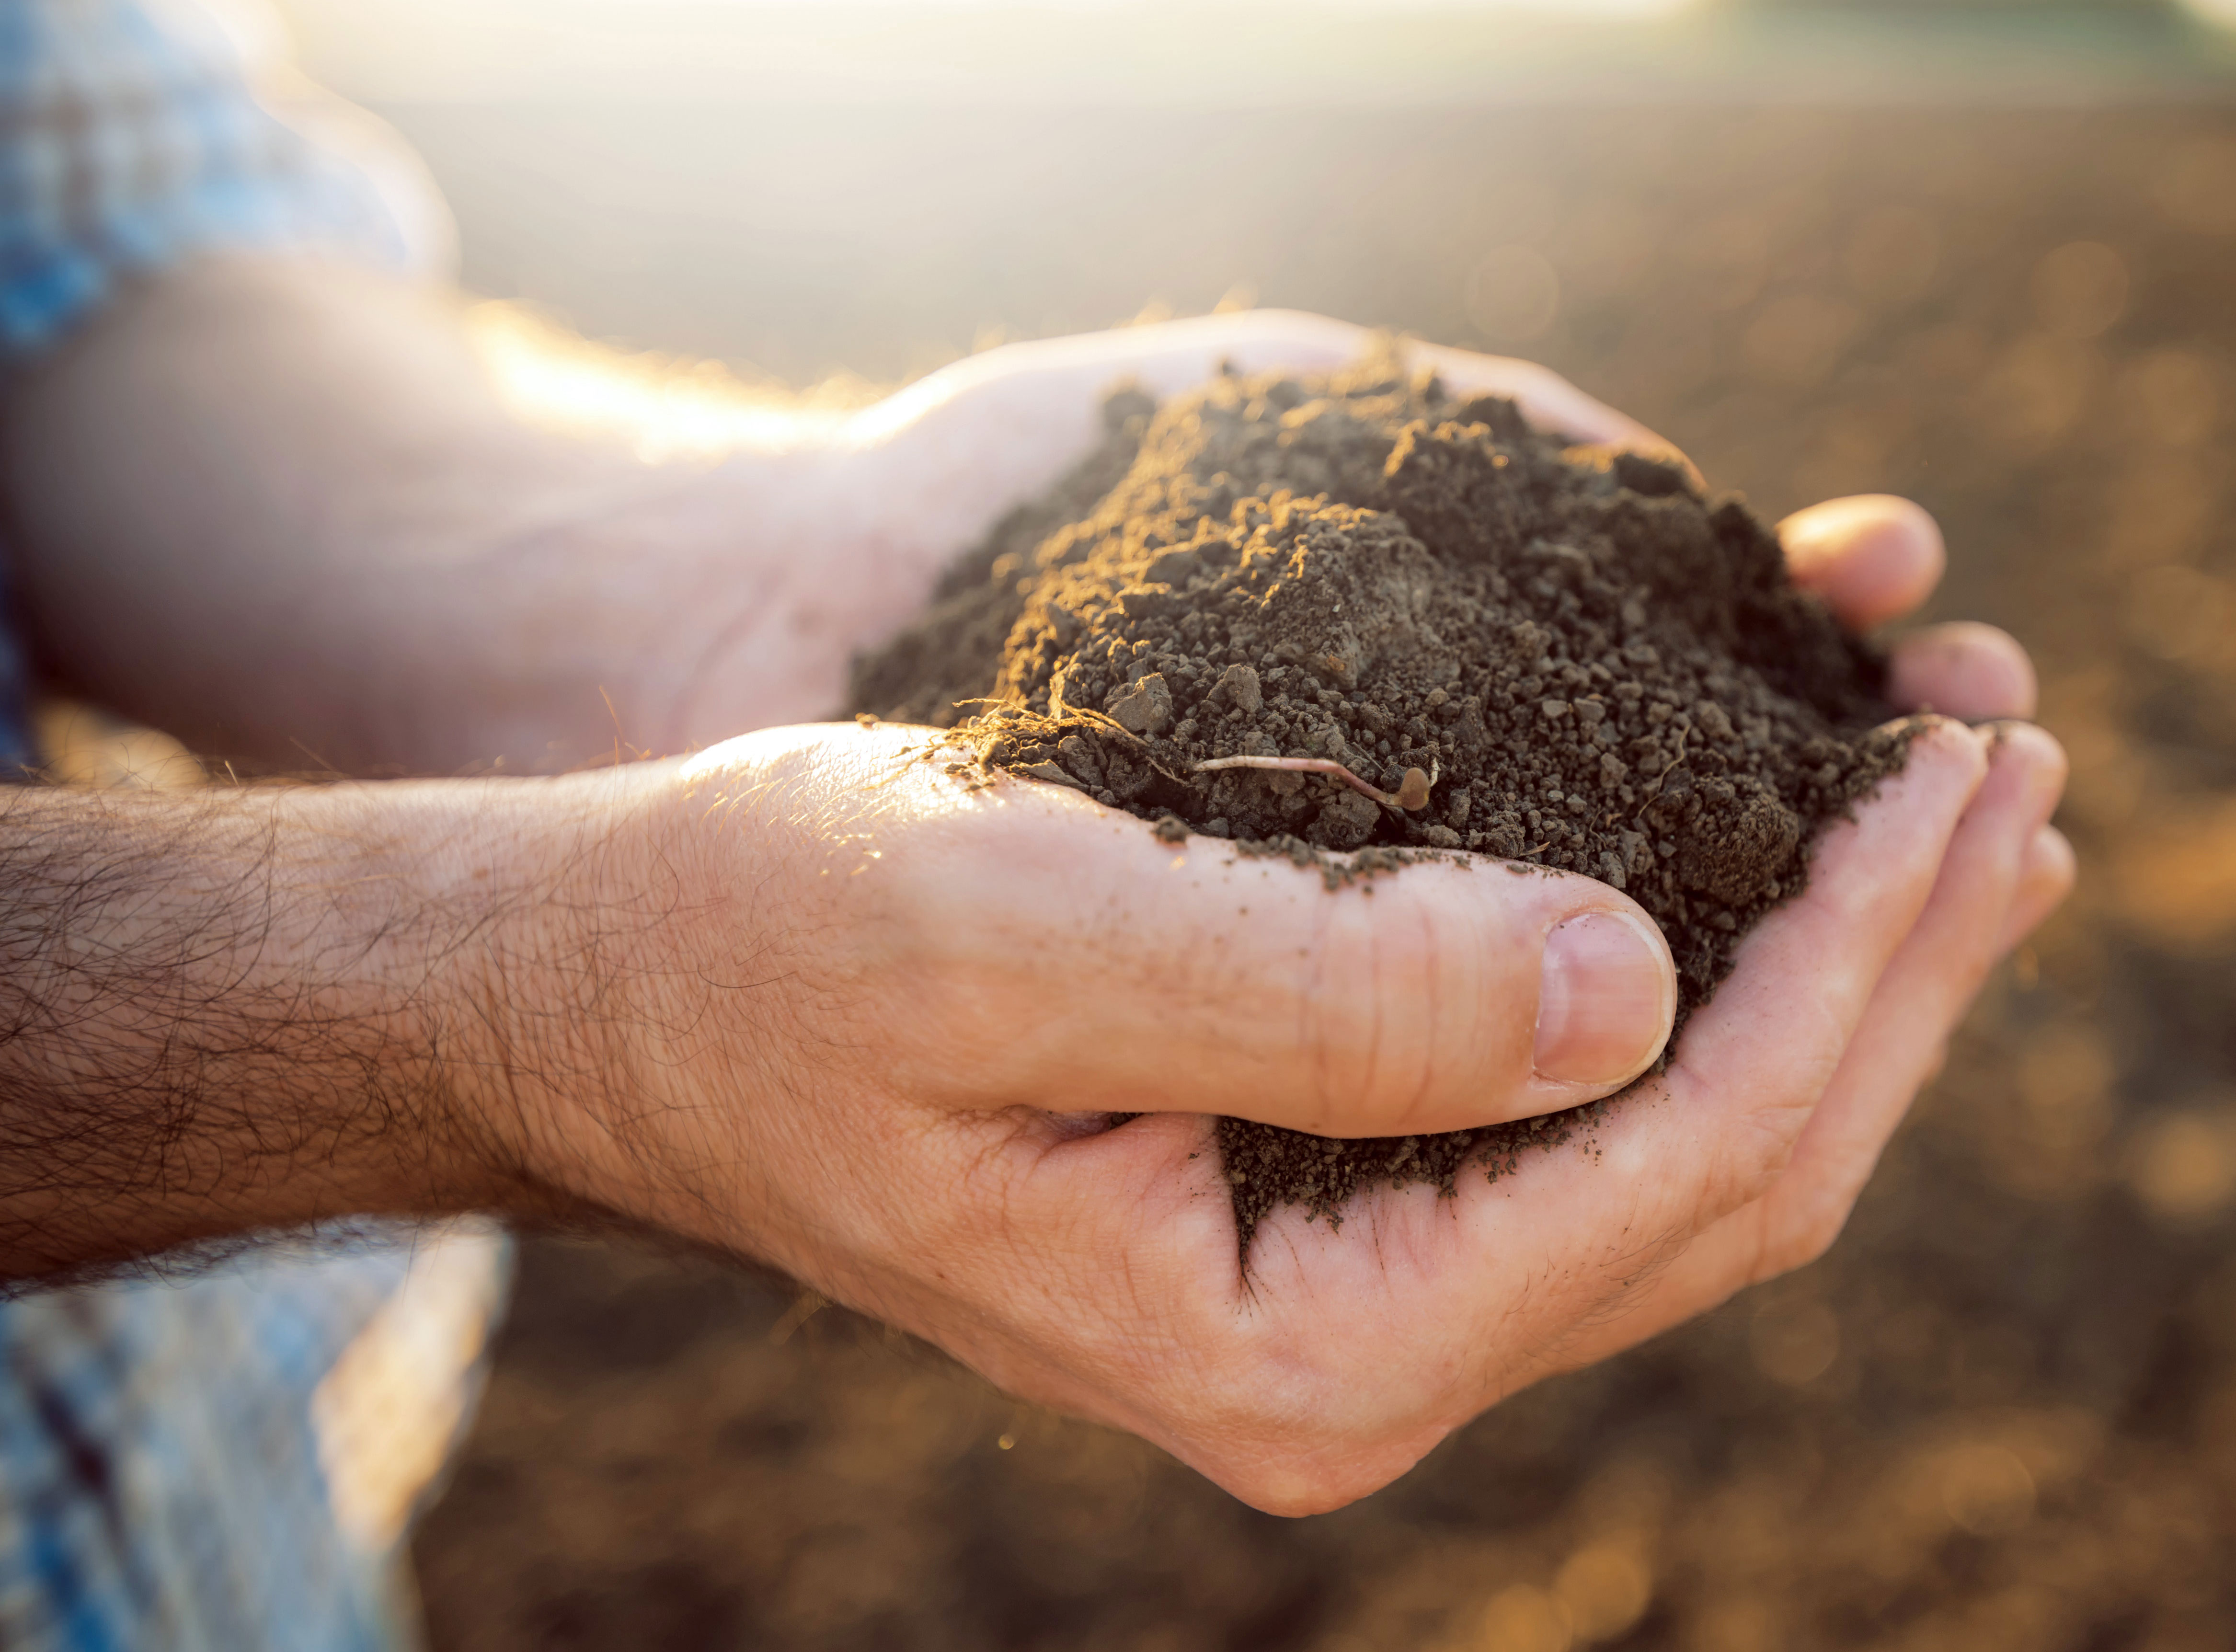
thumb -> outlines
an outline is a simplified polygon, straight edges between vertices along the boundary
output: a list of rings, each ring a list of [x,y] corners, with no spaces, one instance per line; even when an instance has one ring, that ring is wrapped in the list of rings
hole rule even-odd
[[[1657,925],[1621,892],[1594,880],[1488,860],[1431,862],[1354,882],[1208,838],[1161,842],[1144,824],[1060,787],[1012,780],[972,793],[921,764],[879,795],[888,846],[871,876],[819,879],[820,886],[862,904],[850,923],[883,953],[878,967],[909,983],[911,1021],[921,1029],[908,1082],[914,1093],[975,1108],[1025,1105],[1057,1110],[1219,1113],[1330,1135],[1379,1135],[1476,1127],[1569,1107],[1617,1089],[1654,1063],[1668,1037],[1676,1000],[1674,965]]]

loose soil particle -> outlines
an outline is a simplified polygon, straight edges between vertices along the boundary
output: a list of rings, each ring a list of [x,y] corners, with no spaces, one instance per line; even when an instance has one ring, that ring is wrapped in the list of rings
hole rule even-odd
[[[1680,971],[1679,1023],[1711,997],[1748,928],[1805,885],[1812,835],[1901,765],[1904,738],[1884,731],[1883,660],[1790,583],[1775,536],[1736,499],[1709,500],[1681,468],[1634,454],[1572,448],[1531,431],[1507,399],[1455,399],[1434,377],[1409,374],[1393,347],[1328,378],[1227,375],[1161,408],[1133,390],[1109,398],[1105,445],[1051,495],[1015,513],[950,572],[923,619],[855,671],[857,710],[956,730],[987,767],[1078,789],[1148,820],[1320,862],[1336,882],[1442,851],[1578,872],[1625,890],[1662,925]],[[1351,1195],[1375,1185],[1427,1182],[1449,1194],[1469,1163],[1505,1174],[1525,1148],[1569,1141],[1596,1113],[1589,1109],[1451,1135],[1338,1142],[1227,1118],[1216,1132],[1246,1259],[1257,1223],[1285,1202],[1337,1221]],[[1232,758],[1309,760],[1346,769],[1386,803],[1327,772],[1199,767]]]

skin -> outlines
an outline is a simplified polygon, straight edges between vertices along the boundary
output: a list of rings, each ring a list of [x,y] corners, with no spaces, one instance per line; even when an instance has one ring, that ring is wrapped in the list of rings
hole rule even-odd
[[[1810,891],[1748,937],[1730,983],[1585,1145],[1539,1155],[1520,1176],[1368,1196],[1337,1231],[1286,1210],[1264,1225],[1245,1277],[1204,1115],[1223,1112],[1344,1136],[1444,1129],[1530,1116],[1621,1089],[1659,1050],[1674,992],[1639,995],[1591,1080],[1538,1072],[1538,971],[1548,934],[1580,914],[1645,922],[1625,896],[1590,879],[1417,865],[1364,893],[1197,840],[1176,847],[1069,789],[1010,782],[977,791],[921,757],[923,731],[799,724],[836,701],[847,657],[913,612],[946,557],[1086,451],[1112,378],[1182,389],[1218,365],[1325,367],[1356,352],[1363,335],[1323,319],[1263,313],[1001,350],[936,374],[845,426],[709,470],[672,473],[516,425],[483,384],[441,298],[310,265],[232,261],[167,277],[10,395],[0,457],[18,520],[19,582],[48,661],[76,689],[237,753],[312,753],[355,772],[557,764],[619,743],[698,755],[542,780],[446,780],[137,797],[23,792],[0,814],[0,1277],[37,1280],[283,1222],[467,1208],[649,1228],[760,1260],[935,1342],[1011,1391],[1141,1432],[1261,1509],[1332,1509],[1388,1483],[1451,1430],[1521,1385],[1612,1353],[1824,1249],[1988,970],[2063,897],[2073,859],[2050,821],[2065,771],[2055,741],[2023,723],[2034,693],[2023,653],[1988,628],[1934,628],[1899,646],[1899,692],[1937,709],[1904,773],[1823,842]],[[1824,505],[1784,524],[1798,576],[1858,626],[1907,611],[1932,588],[1943,553],[1930,520],[1898,500]],[[1456,386],[1514,393],[1531,418],[1578,438],[1669,451],[1657,437],[1527,363],[1434,352]]]

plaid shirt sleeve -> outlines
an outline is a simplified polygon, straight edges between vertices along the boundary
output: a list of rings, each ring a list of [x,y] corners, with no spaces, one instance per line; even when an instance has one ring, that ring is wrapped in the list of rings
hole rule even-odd
[[[409,1589],[396,1586],[401,1538],[471,1408],[509,1263],[502,1235],[470,1227],[442,1234],[398,1231],[312,1254],[271,1247],[174,1284],[137,1282],[0,1301],[0,1647],[13,1652],[396,1652],[414,1642]],[[199,252],[233,248],[323,253],[404,272],[435,273],[449,260],[448,218],[407,151],[375,122],[294,79],[256,13],[181,0],[0,0],[0,374],[62,341],[129,284]],[[7,627],[0,621],[0,779],[23,778],[30,751]]]
[[[437,270],[448,262],[453,241],[443,205],[407,148],[369,116],[317,90],[286,66],[278,23],[248,0],[5,0],[0,6],[0,363],[49,348],[115,294],[120,286],[199,251],[230,247],[326,252],[405,272]]]
[[[444,1230],[398,1229],[312,1255],[276,1244],[178,1283],[127,1283],[0,1302],[0,1647],[22,1652],[403,1652],[418,1642],[409,1585],[400,1585],[401,1538],[470,1416],[483,1374],[484,1346],[509,1274],[509,1243],[496,1230],[470,1222]]]

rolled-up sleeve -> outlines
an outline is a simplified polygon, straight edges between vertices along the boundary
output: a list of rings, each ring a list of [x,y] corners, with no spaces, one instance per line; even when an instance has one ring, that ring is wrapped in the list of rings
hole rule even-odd
[[[33,355],[64,339],[125,286],[194,253],[233,248],[326,253],[411,273],[444,273],[452,260],[453,233],[440,200],[409,149],[378,122],[305,82],[287,63],[280,23],[252,0],[0,0],[0,366]]]

